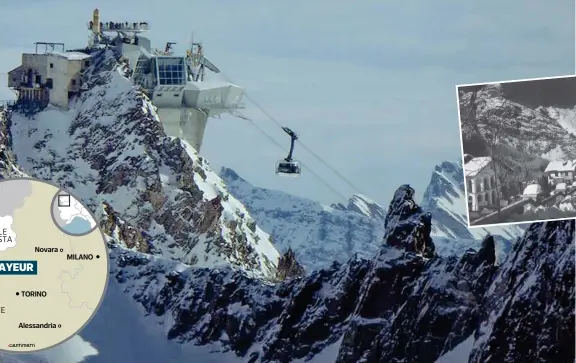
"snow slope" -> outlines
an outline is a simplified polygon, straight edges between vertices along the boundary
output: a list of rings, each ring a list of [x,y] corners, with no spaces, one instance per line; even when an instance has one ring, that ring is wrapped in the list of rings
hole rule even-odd
[[[401,186],[395,194],[386,217],[385,243],[372,260],[356,260],[276,285],[266,284],[229,269],[205,269],[193,268],[176,261],[127,249],[119,240],[110,239],[111,280],[104,304],[94,320],[79,336],[57,348],[35,355],[23,356],[3,355],[14,363],[80,363],[84,357],[87,363],[121,362],[126,363],[182,363],[193,362],[298,363],[310,361],[317,363],[340,362],[398,362],[445,363],[449,362],[498,363],[508,361],[549,361],[571,363],[574,359],[574,220],[532,224],[502,266],[495,266],[495,247],[493,238],[486,238],[477,252],[469,251],[461,257],[442,258],[433,255],[434,245],[429,235],[431,216],[413,201],[414,191],[408,186]],[[107,236],[122,236],[122,229],[133,228],[104,208],[101,221],[114,220],[112,224],[104,223]],[[522,320],[527,313],[530,321]]]
[[[524,233],[525,225],[513,225],[493,227],[477,227],[471,228],[467,227],[467,205],[464,188],[464,176],[461,162],[443,162],[435,167],[430,183],[425,192],[421,203],[424,208],[432,213],[433,221],[431,234],[437,247],[437,252],[444,255],[451,254],[460,254],[468,248],[477,248],[478,244],[486,235],[490,234],[496,237],[498,259],[502,261],[514,241]]]
[[[552,107],[548,107],[546,110],[550,116],[558,121],[559,125],[563,128],[569,133],[576,136],[576,107],[573,109],[560,109]]]
[[[148,318],[141,307],[124,291],[125,287],[119,284],[116,279],[111,278],[103,303],[93,320],[79,335],[55,348],[32,354],[20,354],[0,353],[0,362],[5,363],[109,363],[113,362],[132,363],[188,363],[192,362],[215,363],[238,363],[238,358],[233,354],[223,352],[214,346],[204,346],[184,345],[167,339],[163,326]],[[166,264],[170,265],[170,261],[164,261],[158,260],[160,264]],[[112,254],[119,250],[111,249]],[[113,273],[118,273],[117,266]]]
[[[105,104],[80,113],[71,121],[63,117],[44,119],[45,123],[55,122],[53,130],[31,119],[27,130],[40,152],[20,150],[17,159],[34,173],[59,179],[90,203],[103,230],[109,239],[110,281],[104,304],[94,320],[75,338],[58,347],[35,355],[0,355],[3,360],[15,363],[136,363],[186,363],[193,362],[298,363],[312,359],[313,363],[400,362],[432,363],[457,353],[469,363],[536,362],[573,363],[575,350],[574,319],[575,287],[574,282],[575,220],[531,224],[502,264],[497,266],[494,237],[486,237],[476,250],[465,251],[461,256],[438,257],[432,237],[432,215],[414,201],[414,189],[403,184],[395,192],[384,218],[383,240],[371,259],[351,259],[303,277],[275,283],[261,279],[271,275],[256,253],[263,254],[253,233],[237,239],[228,232],[239,233],[248,215],[230,215],[236,223],[224,224],[225,203],[235,199],[224,194],[221,199],[205,197],[197,183],[208,179],[209,168],[194,153],[158,132],[158,120],[134,109],[136,121],[122,113],[104,127],[98,124],[104,113],[121,109]],[[8,121],[0,116],[0,143],[7,150],[0,155],[0,178],[22,173],[11,149],[26,141],[23,122],[14,114],[12,129],[21,133],[10,140]],[[117,73],[101,64],[97,74],[88,75],[91,87],[83,94],[95,103],[102,99]],[[188,254],[197,244],[207,245],[210,240],[217,246],[203,250],[213,263],[205,268]],[[161,223],[168,238],[162,239],[162,234],[151,235],[154,226]],[[142,98],[118,99],[141,109]],[[192,247],[186,238],[197,235],[205,236]],[[118,187],[134,197],[131,201],[122,200]],[[194,219],[197,208],[210,219]],[[129,181],[141,178],[146,188]],[[154,196],[169,194],[160,204]],[[251,223],[246,227],[255,234],[256,226]],[[470,336],[477,337],[470,351]],[[75,173],[79,183],[66,175]],[[224,186],[212,190],[225,193]],[[141,146],[145,153],[132,152]]]
[[[0,179],[25,176],[20,167],[16,163],[14,154],[12,150],[12,137],[10,131],[11,121],[11,117],[12,112],[6,109],[2,106],[0,106]]]
[[[226,184],[231,194],[243,203],[261,227],[271,235],[276,246],[282,251],[291,248],[295,251],[299,262],[309,271],[326,268],[336,261],[344,262],[355,255],[368,258],[374,255],[382,241],[384,224],[384,208],[368,198],[356,195],[352,197],[347,207],[341,204],[330,206],[326,206],[314,201],[279,191],[253,186],[231,169],[223,167],[219,174]]]
[[[50,106],[30,119],[16,113],[11,116],[12,149],[20,166],[31,176],[57,183],[73,192],[89,207],[96,209],[102,202],[106,202],[125,219],[137,226],[145,236],[141,245],[131,247],[141,251],[168,257],[199,267],[210,267],[231,265],[261,277],[273,278],[279,255],[266,233],[259,228],[241,203],[228,193],[222,181],[210,168],[207,162],[186,142],[168,137],[164,133],[153,105],[124,75],[124,69],[117,64],[111,51],[105,51],[95,57],[81,96],[73,102],[70,110],[61,110]]]
[[[475,340],[473,334],[466,339],[451,350],[438,358],[435,363],[464,363],[468,362],[469,357],[474,345]]]
[[[339,204],[335,207],[340,207],[341,210],[353,211],[370,218],[379,219],[383,219],[385,216],[385,209],[373,200],[363,195],[355,194],[350,199],[347,207],[342,206],[344,205]]]
[[[386,210],[366,197],[354,195],[347,206],[335,205],[328,207],[314,201],[294,196],[283,192],[257,187],[251,184],[229,168],[222,168],[220,175],[227,185],[230,192],[244,204],[262,228],[272,236],[275,243],[281,250],[291,248],[296,251],[299,260],[309,271],[326,268],[334,261],[345,262],[355,255],[365,258],[371,258],[380,246],[383,235],[383,218]],[[466,217],[466,200],[464,194],[463,171],[460,163],[443,162],[435,168],[422,202],[423,206],[432,213],[432,233],[437,253],[444,255],[454,254],[461,255],[469,248],[478,248],[483,238],[488,234],[496,236],[499,260],[503,259],[512,242],[523,233],[523,228],[517,225],[513,226],[486,228],[468,228]]]

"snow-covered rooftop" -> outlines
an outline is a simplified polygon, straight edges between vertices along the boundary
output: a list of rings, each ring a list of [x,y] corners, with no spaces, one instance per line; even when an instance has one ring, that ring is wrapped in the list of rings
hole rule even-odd
[[[530,184],[524,189],[523,194],[526,195],[536,195],[541,193],[542,191],[542,189],[540,185],[538,184]]]
[[[488,165],[489,165],[493,158],[489,157],[475,157],[466,163],[464,167],[466,177],[473,177],[475,176]]]
[[[239,87],[229,82],[228,82],[220,80],[206,80],[208,81],[198,82],[188,82],[186,85],[186,90],[207,90],[215,88],[225,88],[230,86],[234,86]]]
[[[545,172],[566,171],[575,171],[576,169],[576,161],[566,161],[559,160],[555,161],[551,161],[548,165],[545,170]]]
[[[566,183],[560,183],[556,185],[556,190],[562,190],[566,189]]]
[[[50,51],[46,53],[48,54],[65,57],[69,60],[82,60],[88,58],[90,58],[90,55],[84,53],[78,52],[66,52]]]

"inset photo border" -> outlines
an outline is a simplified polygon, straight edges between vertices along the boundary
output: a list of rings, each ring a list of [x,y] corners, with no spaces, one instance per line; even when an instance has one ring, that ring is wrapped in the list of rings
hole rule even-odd
[[[456,91],[467,207],[468,225],[470,228],[576,218],[576,75],[493,82],[489,83],[456,85]]]

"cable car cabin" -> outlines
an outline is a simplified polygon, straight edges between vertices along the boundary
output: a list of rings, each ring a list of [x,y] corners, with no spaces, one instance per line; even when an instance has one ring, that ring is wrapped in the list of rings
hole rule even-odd
[[[288,161],[282,160],[277,162],[276,167],[276,173],[277,175],[293,177],[298,177],[301,173],[301,169],[300,165],[297,161],[291,160],[293,161]]]
[[[278,161],[276,165],[276,174],[284,176],[298,177],[301,173],[301,169],[300,164],[296,161],[292,159],[292,155],[294,150],[294,145],[298,137],[293,131],[286,127],[282,127],[283,131],[284,131],[290,136],[291,140],[290,149],[288,155],[285,159]]]

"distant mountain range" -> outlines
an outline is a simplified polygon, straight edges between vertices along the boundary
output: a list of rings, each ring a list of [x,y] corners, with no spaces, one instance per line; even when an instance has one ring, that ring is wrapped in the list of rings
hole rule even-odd
[[[334,261],[344,262],[355,255],[369,259],[378,249],[383,237],[385,208],[365,196],[353,195],[347,205],[340,204],[327,206],[317,202],[278,191],[254,186],[229,168],[222,168],[219,175],[226,183],[231,194],[243,203],[261,227],[270,234],[277,248],[282,251],[290,247],[295,250],[299,260],[308,270],[327,268]],[[512,241],[522,235],[523,229],[516,225],[487,228],[468,228],[467,224],[462,165],[458,162],[444,162],[435,167],[421,205],[432,213],[432,235],[438,253],[444,255],[452,254],[461,255],[469,248],[477,248],[484,237],[489,233],[496,236],[499,261],[510,248]]]
[[[355,195],[347,205],[324,206],[310,200],[252,186],[227,168],[218,176],[187,142],[166,135],[150,100],[126,76],[126,69],[112,49],[94,52],[91,65],[83,75],[85,90],[68,111],[50,107],[30,117],[0,113],[0,179],[27,175],[59,184],[74,193],[94,211],[108,244],[110,272],[105,298],[94,318],[81,332],[59,346],[31,354],[0,352],[1,363],[358,363],[431,363],[574,362],[574,248],[575,220],[531,224],[513,246],[504,262],[496,265],[497,249],[503,251],[522,228],[468,230],[465,226],[461,164],[444,162],[435,169],[421,207],[414,199],[414,191],[408,184],[397,187],[385,209],[365,197]],[[296,249],[310,271],[305,276],[278,281],[278,247]],[[502,237],[504,244],[489,236],[480,240],[488,230]]]
[[[276,247],[281,251],[291,248],[296,252],[299,261],[309,270],[319,269],[329,266],[335,261],[345,261],[357,254],[362,257],[373,255],[381,243],[383,236],[385,209],[366,197],[357,195],[352,197],[347,206],[341,204],[326,206],[318,202],[279,191],[253,186],[230,168],[222,168],[219,175],[225,182],[230,193],[244,204],[260,226],[269,233]]]
[[[445,255],[450,254],[460,255],[468,248],[478,248],[479,242],[488,234],[494,235],[496,242],[497,259],[502,262],[506,254],[510,249],[513,242],[524,233],[525,228],[529,225],[520,224],[490,227],[481,227],[467,228],[467,203],[464,188],[464,174],[461,162],[443,162],[435,167],[429,184],[424,194],[421,204],[425,210],[431,211],[433,217],[431,234],[440,253]]]

